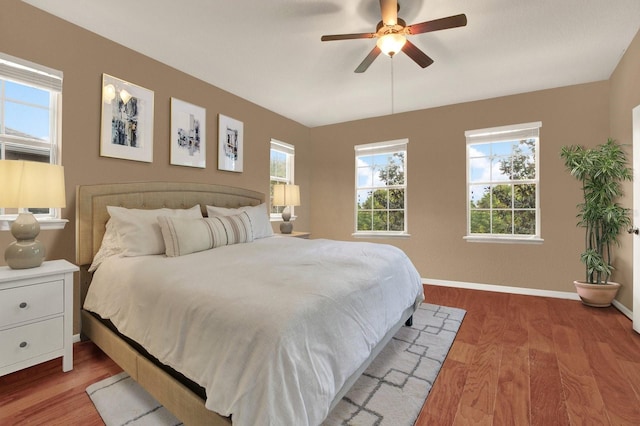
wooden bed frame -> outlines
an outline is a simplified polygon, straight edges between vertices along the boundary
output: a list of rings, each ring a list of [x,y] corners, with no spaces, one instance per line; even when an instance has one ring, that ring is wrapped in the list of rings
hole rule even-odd
[[[206,217],[206,205],[232,208],[263,203],[266,197],[262,193],[245,189],[211,184],[164,182],[141,182],[137,183],[109,184],[78,186],[76,193],[76,260],[80,268],[81,301],[82,305],[93,275],[87,271],[101,244],[109,216],[107,205],[142,209],[171,208],[189,208],[199,203]],[[230,425],[232,420],[205,408],[204,400],[187,387],[144,356],[86,310],[81,310],[82,335],[90,339],[154,397],[186,425]],[[404,312],[401,320],[374,349],[371,356],[346,383],[333,401],[332,407],[339,402],[360,375],[405,322],[409,322],[414,309],[410,308]]]

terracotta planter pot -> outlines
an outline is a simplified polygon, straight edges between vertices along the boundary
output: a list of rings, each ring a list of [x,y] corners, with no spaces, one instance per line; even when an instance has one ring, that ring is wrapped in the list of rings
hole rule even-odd
[[[578,294],[581,299],[583,304],[593,307],[606,307],[610,306],[618,291],[621,286],[619,283],[614,282],[610,282],[607,284],[591,284],[578,281],[573,281]]]

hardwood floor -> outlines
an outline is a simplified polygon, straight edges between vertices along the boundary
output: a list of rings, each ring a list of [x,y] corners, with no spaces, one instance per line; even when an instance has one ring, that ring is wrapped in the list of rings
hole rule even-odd
[[[62,425],[69,426],[74,425],[91,426],[104,424],[85,391],[86,387],[91,384],[122,371],[116,364],[91,342],[74,343],[74,370],[63,374],[61,359],[53,360],[0,378],[0,425]]]
[[[636,425],[640,425],[640,336],[631,330],[631,322],[614,308],[599,309],[586,307],[573,301],[431,286],[425,286],[427,302],[466,309],[467,314],[453,346],[415,425]],[[74,344],[74,371],[62,373],[60,359],[52,361],[0,378],[0,425],[101,425],[102,421],[85,392],[88,385],[122,370],[90,342]]]
[[[426,299],[430,303],[459,307],[468,311],[465,319],[417,422],[415,426],[436,425],[640,425],[640,336],[633,331],[631,321],[614,308],[589,308],[576,301],[430,286],[426,286]]]

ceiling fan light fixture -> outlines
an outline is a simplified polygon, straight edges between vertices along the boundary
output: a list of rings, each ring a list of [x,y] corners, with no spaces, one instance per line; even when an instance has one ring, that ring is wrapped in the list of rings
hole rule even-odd
[[[390,57],[391,57],[401,50],[406,42],[406,38],[403,34],[399,33],[388,33],[378,38],[376,43],[381,52]]]
[[[426,68],[435,61],[407,39],[408,36],[467,26],[467,19],[465,13],[409,25],[396,14],[399,10],[398,0],[380,0],[381,19],[376,26],[375,32],[327,35],[321,36],[321,41],[364,39],[376,38],[376,45],[353,72],[358,73],[364,73],[381,52],[390,57],[401,51],[422,68]]]

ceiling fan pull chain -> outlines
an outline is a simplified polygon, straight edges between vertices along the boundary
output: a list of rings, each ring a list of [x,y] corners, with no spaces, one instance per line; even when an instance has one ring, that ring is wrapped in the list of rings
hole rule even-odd
[[[394,64],[393,57],[390,58],[391,62],[391,115],[395,114],[394,113],[395,108],[394,103]]]

